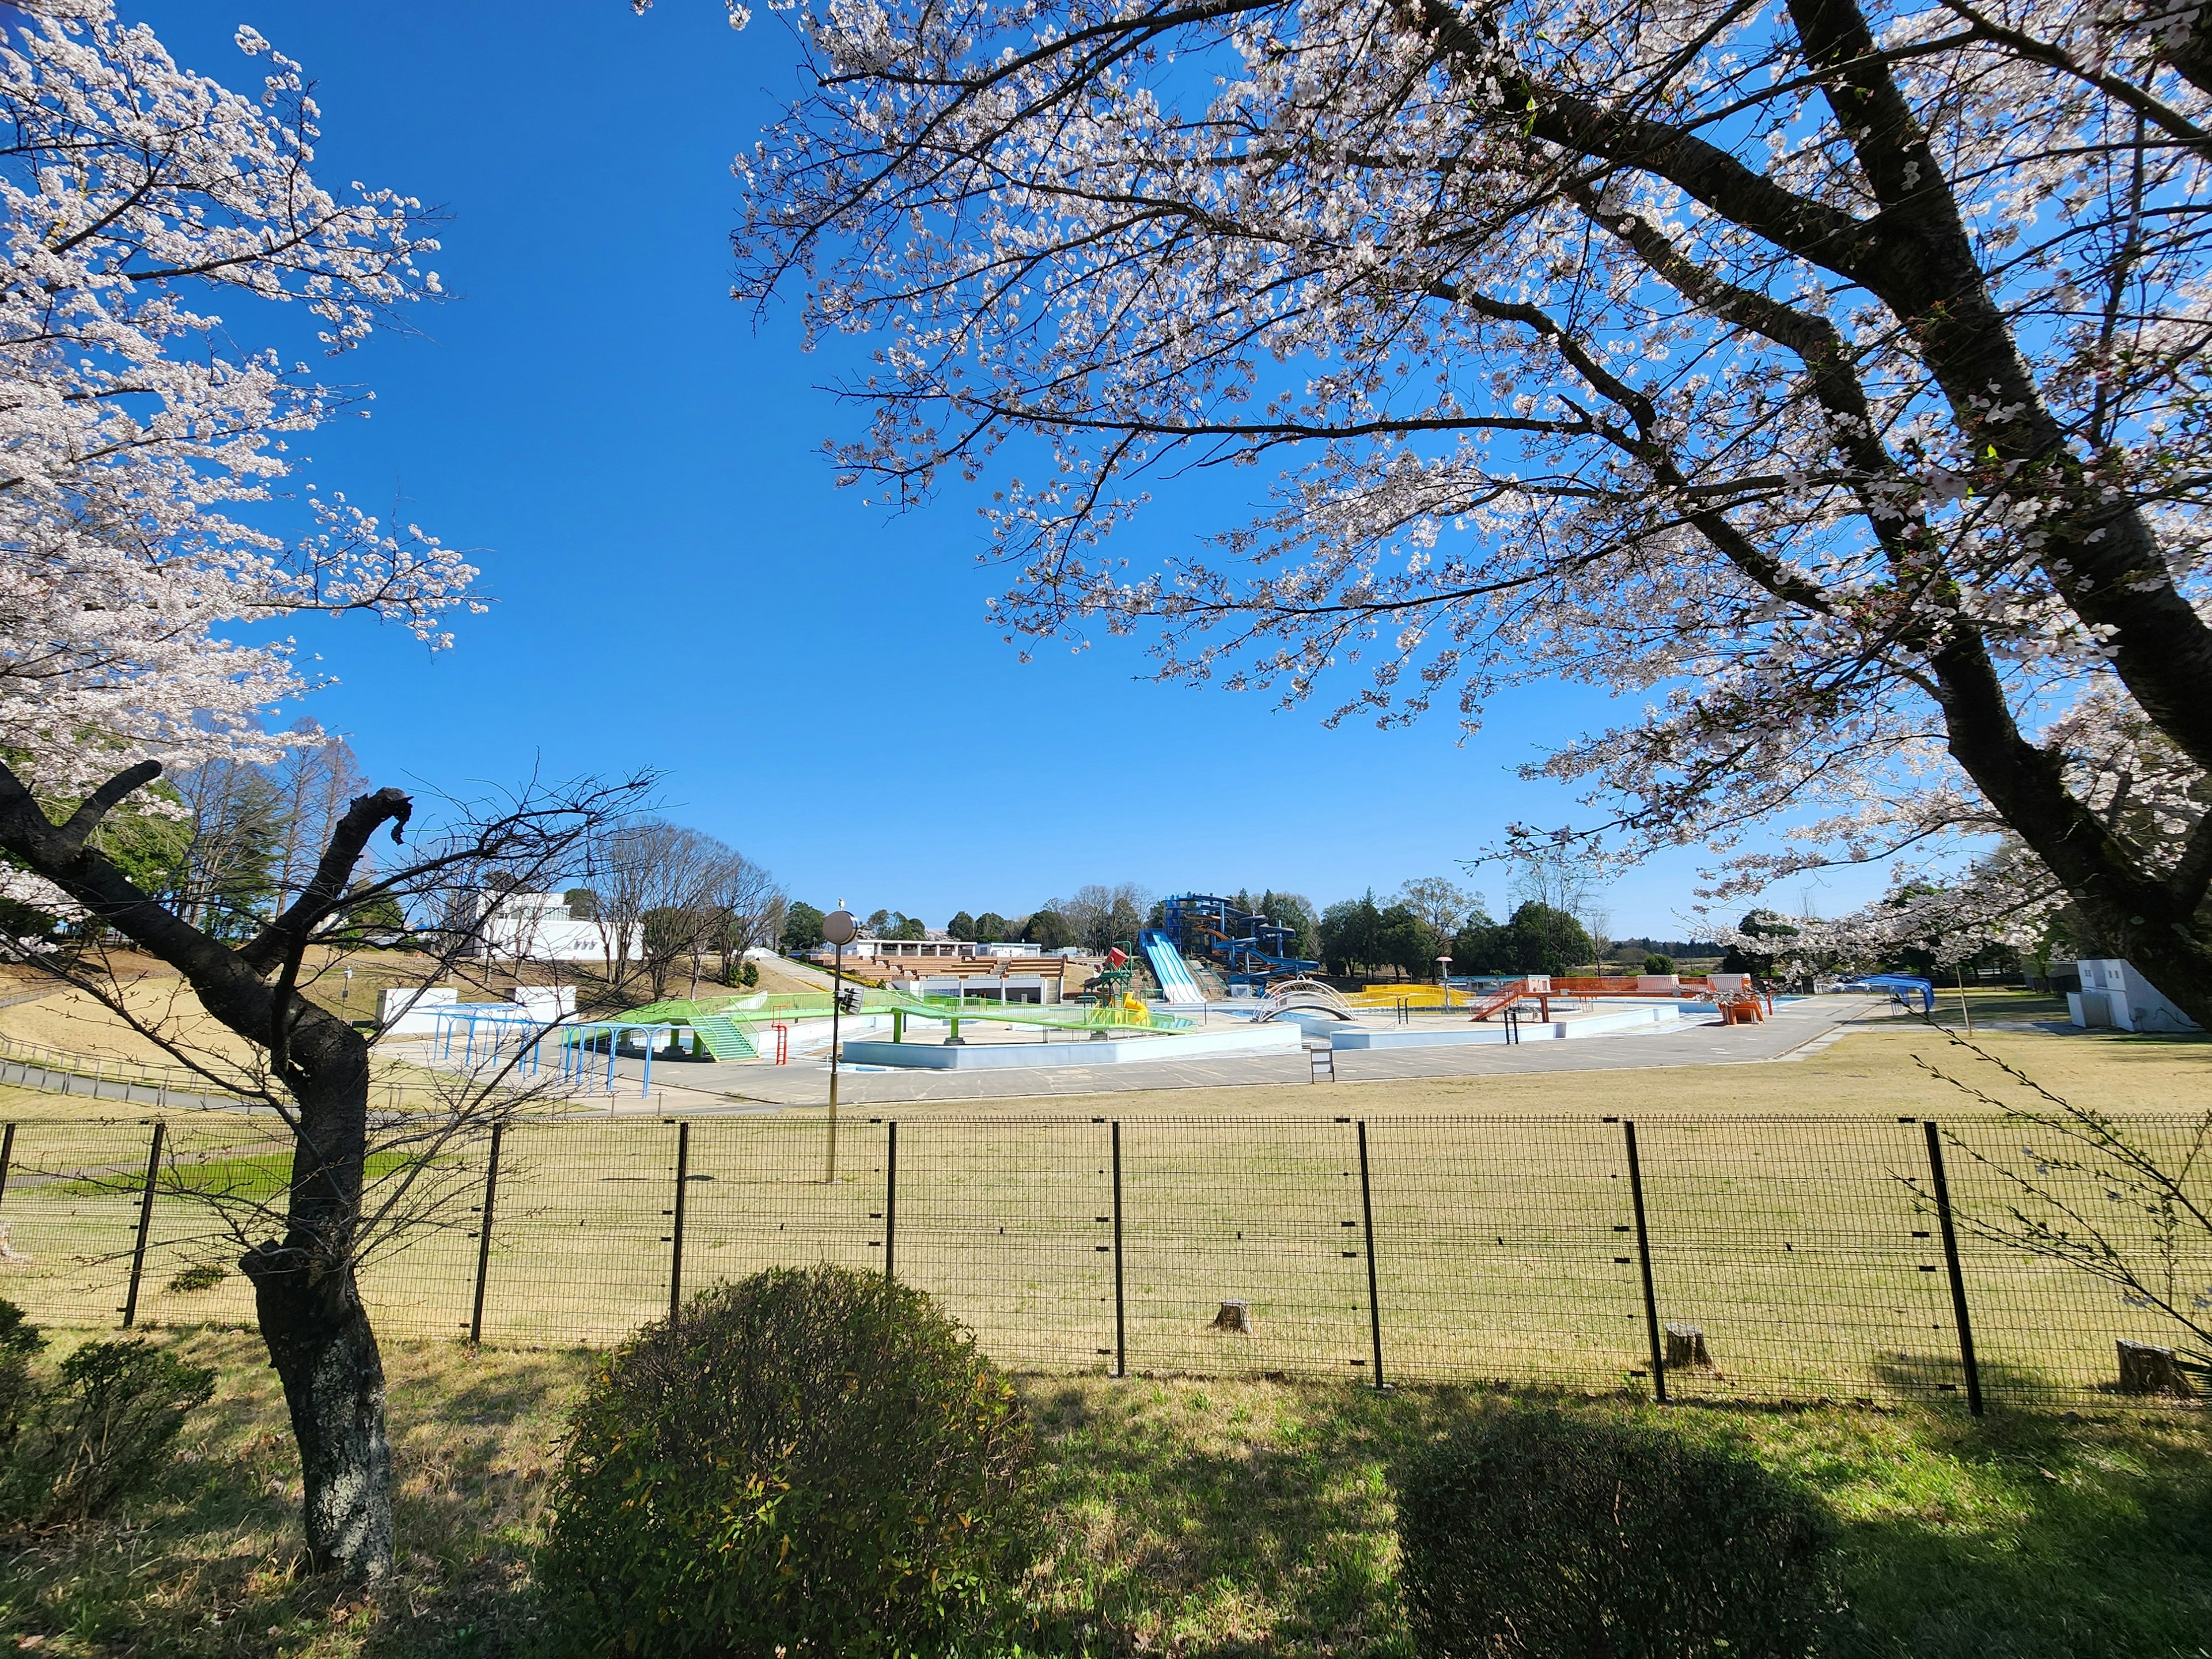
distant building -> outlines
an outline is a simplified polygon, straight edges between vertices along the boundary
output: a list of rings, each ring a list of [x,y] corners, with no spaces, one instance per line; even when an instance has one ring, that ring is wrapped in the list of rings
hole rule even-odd
[[[863,933],[844,949],[844,959],[848,962],[861,960],[888,963],[929,958],[952,959],[970,956],[987,947],[956,939],[942,929],[929,929],[921,939],[886,939]],[[808,959],[827,965],[836,955],[835,948],[825,942],[806,953]]]
[[[471,955],[493,958],[535,962],[604,962],[611,954],[610,941],[598,921],[574,918],[564,894],[483,891],[470,896],[477,929]],[[634,926],[629,956],[635,960],[641,951],[641,930]]]
[[[922,939],[890,939],[864,933],[846,947],[842,958],[845,969],[916,994],[936,996],[962,995],[1011,1003],[1051,1004],[1060,1002],[1079,989],[1090,973],[1080,951],[1042,951],[1032,945],[957,940],[940,930],[933,930]],[[806,958],[826,967],[837,959],[833,947],[824,944],[806,953]]]

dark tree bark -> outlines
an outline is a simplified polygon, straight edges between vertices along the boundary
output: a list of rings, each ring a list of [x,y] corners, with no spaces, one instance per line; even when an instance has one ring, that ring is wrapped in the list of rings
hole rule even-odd
[[[396,842],[412,808],[406,794],[389,788],[354,799],[301,896],[248,944],[234,949],[190,926],[132,884],[88,839],[108,811],[161,770],[149,760],[102,785],[63,825],[53,824],[13,771],[0,764],[0,848],[69,894],[100,924],[124,935],[179,971],[216,1019],[268,1052],[271,1074],[283,1086],[295,1139],[284,1235],[251,1249],[239,1264],[254,1287],[260,1330],[285,1392],[303,1468],[305,1538],[313,1565],[368,1579],[384,1576],[392,1567],[391,1462],[380,1355],[354,1275],[368,1131],[368,1048],[361,1033],[298,994],[295,983],[308,940],[339,906],[371,833],[388,823]]]

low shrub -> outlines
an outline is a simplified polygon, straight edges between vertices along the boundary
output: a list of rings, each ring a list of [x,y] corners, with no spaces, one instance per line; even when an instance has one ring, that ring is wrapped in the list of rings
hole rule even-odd
[[[903,1656],[938,1651],[980,1628],[1026,1564],[1023,1489],[1029,1442],[1016,1391],[927,1296],[873,1275],[823,1267],[769,1272],[705,1291],[684,1305],[678,1322],[650,1326],[605,1364],[572,1420],[539,1574],[575,1644],[585,1651],[718,1656]]]
[[[1550,1411],[1512,1410],[1474,1419],[1410,1457],[1397,1474],[1397,1503],[1407,1610],[1419,1651],[1429,1659],[1505,1659],[1506,1656],[1604,1656],[1604,1659],[1797,1658],[1818,1649],[1837,1604],[1832,1524],[1816,1500],[1738,1455],[1691,1445],[1665,1431]]]
[[[123,1496],[142,1486],[169,1462],[175,1439],[190,1413],[212,1395],[216,1375],[139,1340],[87,1344],[61,1362],[58,1384],[39,1393],[0,1469],[0,1521],[34,1527],[68,1525],[100,1515]]]

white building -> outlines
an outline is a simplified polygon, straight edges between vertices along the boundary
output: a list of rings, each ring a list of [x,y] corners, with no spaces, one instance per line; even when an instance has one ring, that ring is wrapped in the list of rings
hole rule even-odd
[[[538,962],[604,962],[611,956],[612,943],[599,922],[574,918],[562,893],[487,892],[475,894],[477,933],[472,954],[498,959]],[[634,925],[629,956],[634,961],[641,952],[641,929]]]
[[[2079,961],[2080,990],[2067,994],[2072,1024],[2085,1028],[2112,1027],[2130,1031],[2155,1032],[2193,1031],[2199,1029],[2195,1022],[2144,979],[2130,963],[2118,958]]]
[[[844,948],[844,959],[848,962],[859,960],[896,962],[930,959],[951,960],[970,957],[986,947],[955,939],[945,930],[929,929],[922,939],[886,939],[863,932]],[[824,942],[806,953],[807,958],[826,965],[836,957],[836,948]]]

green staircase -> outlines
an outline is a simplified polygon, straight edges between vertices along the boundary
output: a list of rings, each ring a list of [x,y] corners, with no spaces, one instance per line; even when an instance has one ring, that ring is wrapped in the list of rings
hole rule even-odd
[[[702,1013],[691,1016],[690,1025],[716,1061],[758,1059],[759,1052],[746,1030],[724,1013]]]

